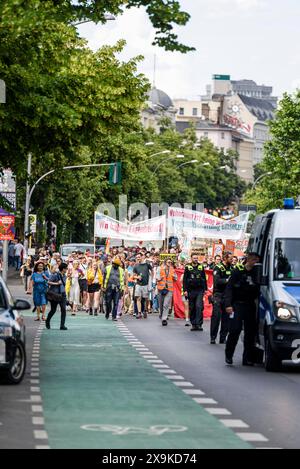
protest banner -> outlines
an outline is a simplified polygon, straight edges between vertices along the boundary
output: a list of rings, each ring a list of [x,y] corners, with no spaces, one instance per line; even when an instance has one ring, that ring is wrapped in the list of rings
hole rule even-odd
[[[225,251],[228,253],[233,254],[235,249],[235,245],[236,245],[235,241],[230,240],[226,240]]]
[[[168,237],[173,236],[177,236],[179,239],[184,238],[197,238],[224,239],[237,240],[241,239],[246,231],[249,215],[249,213],[245,213],[238,217],[233,218],[230,220],[224,220],[205,213],[186,209],[176,208],[169,208],[168,213]]]
[[[177,254],[170,254],[162,253],[164,254],[160,254],[160,263],[162,263],[168,259],[171,259],[174,264],[177,262],[177,256],[178,258]]]
[[[15,236],[15,229],[14,225],[15,221],[15,217],[12,215],[8,214],[6,215],[0,215],[0,240],[3,241],[14,240]]]
[[[166,225],[166,216],[157,217],[136,223],[124,223],[107,216],[99,212],[95,212],[94,237],[115,239],[127,241],[165,241]]]
[[[176,269],[177,279],[174,283],[174,318],[185,319],[184,306],[182,299],[183,290],[182,292],[182,286],[184,271],[183,269]],[[208,289],[204,296],[204,310],[203,315],[205,320],[212,316],[212,305],[209,303],[208,298],[212,293],[213,289],[213,270],[205,270],[208,288]]]

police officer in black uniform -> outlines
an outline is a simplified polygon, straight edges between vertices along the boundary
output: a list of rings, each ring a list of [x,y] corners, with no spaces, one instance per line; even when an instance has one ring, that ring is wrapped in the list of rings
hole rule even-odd
[[[254,362],[255,339],[257,327],[257,308],[256,301],[259,295],[259,286],[253,281],[254,273],[254,265],[259,262],[259,258],[258,254],[252,252],[247,255],[245,265],[238,264],[232,274],[225,289],[225,305],[226,311],[229,315],[229,334],[227,340],[225,352],[225,360],[228,365],[232,365],[234,352],[244,325],[244,342],[243,365],[248,366],[253,366]]]
[[[213,276],[214,283],[213,284],[213,311],[211,321],[210,336],[211,334],[211,344],[215,344],[219,329],[220,323],[221,321],[220,340],[220,344],[225,344],[229,328],[229,316],[225,310],[224,295],[225,289],[234,268],[232,266],[232,255],[229,253],[225,253],[223,257],[223,261],[216,265],[214,269]]]
[[[204,268],[198,261],[198,255],[192,252],[191,259],[191,264],[186,265],[184,273],[183,282],[183,288],[184,296],[188,298],[189,306],[190,321],[192,325],[191,331],[203,330],[202,323],[203,325],[203,311],[204,307],[203,298],[204,294],[207,289],[207,283]]]

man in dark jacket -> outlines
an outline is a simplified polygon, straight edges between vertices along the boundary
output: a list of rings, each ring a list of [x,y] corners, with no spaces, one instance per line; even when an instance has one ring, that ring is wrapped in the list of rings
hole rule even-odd
[[[183,282],[183,288],[184,296],[188,298],[190,319],[192,326],[191,331],[203,330],[202,323],[203,325],[203,311],[204,307],[203,298],[204,294],[207,289],[207,283],[204,268],[198,261],[198,255],[192,252],[191,259],[191,264],[186,265],[184,273]]]
[[[259,256],[255,253],[249,253],[244,266],[239,264],[233,272],[226,287],[225,294],[225,305],[226,311],[229,315],[229,334],[227,340],[225,354],[225,360],[227,364],[232,365],[234,352],[244,325],[244,344],[243,365],[248,366],[253,366],[254,362],[254,356],[255,340],[257,324],[257,308],[256,301],[259,295],[259,286],[254,282],[253,273],[255,264],[259,262]]]
[[[51,309],[47,317],[45,324],[47,329],[50,329],[50,321],[56,312],[58,304],[60,305],[61,313],[61,317],[60,330],[67,330],[67,327],[65,326],[66,312],[66,306],[67,300],[65,288],[66,282],[66,277],[67,267],[68,267],[66,263],[61,263],[59,267],[59,271],[55,273],[50,275],[48,283],[50,288],[49,287],[49,292],[53,292],[61,297],[58,301],[54,300],[50,300],[51,305]]]
[[[225,310],[224,297],[225,289],[233,270],[232,263],[232,255],[229,253],[225,253],[223,257],[223,261],[216,265],[214,269],[213,276],[214,283],[213,284],[213,311],[211,321],[211,327],[210,331],[211,337],[211,344],[215,344],[219,329],[220,323],[221,321],[220,340],[220,344],[225,344],[227,336],[229,327],[229,317]]]

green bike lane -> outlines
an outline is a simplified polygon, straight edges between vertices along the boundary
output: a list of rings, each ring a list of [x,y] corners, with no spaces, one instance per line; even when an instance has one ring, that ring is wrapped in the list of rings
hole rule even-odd
[[[232,430],[228,429],[156,369],[130,345],[113,322],[105,320],[103,316],[97,318],[79,315],[73,318],[68,318],[68,331],[60,331],[58,318],[54,317],[51,323],[51,330],[43,330],[41,338],[40,369],[40,383],[45,423],[51,448],[86,449],[170,449],[251,448],[248,444],[237,437]]]

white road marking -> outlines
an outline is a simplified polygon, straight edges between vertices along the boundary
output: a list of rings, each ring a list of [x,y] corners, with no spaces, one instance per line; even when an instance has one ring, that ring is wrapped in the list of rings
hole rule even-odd
[[[31,372],[39,372],[39,367],[33,367],[32,369],[31,367]]]
[[[43,407],[40,405],[32,405],[32,412],[44,413],[43,412]]]
[[[268,439],[261,434],[259,433],[235,433],[243,440],[249,442],[265,442],[269,441]]]
[[[229,428],[249,428],[249,425],[248,425],[244,422],[242,420],[234,419],[220,419],[220,422],[224,425]]]
[[[198,395],[204,395],[206,394],[202,391],[198,389],[187,389],[182,391],[189,395],[193,396]]]
[[[34,438],[37,439],[46,439],[44,440],[48,439],[48,436],[46,431],[42,430],[34,430]]]
[[[155,368],[164,369],[168,369],[169,367],[168,365],[162,364],[155,364],[155,363],[151,365]]]
[[[175,380],[184,380],[184,377],[183,377],[179,375],[168,375],[166,376],[168,379]]]
[[[217,404],[217,401],[213,400],[215,399],[207,398],[193,398],[193,400],[199,404]]]
[[[39,373],[31,372],[30,375],[31,373],[31,377],[39,377]]]
[[[40,380],[36,379],[31,379],[30,382],[32,384],[39,384],[40,382]]]
[[[182,387],[193,387],[195,386],[191,383],[186,381],[182,381],[176,382],[175,380],[174,384],[177,386]]]
[[[167,374],[177,374],[176,371],[169,369],[158,369],[159,372]]]
[[[211,414],[214,415],[232,415],[232,413],[226,409],[224,408],[206,408],[205,410]]]
[[[37,416],[39,417],[32,417],[32,421],[33,425],[44,425],[44,417]]]
[[[40,395],[31,395],[30,398],[31,402],[41,402],[42,400]]]
[[[163,364],[163,361],[158,359],[153,359],[150,357],[146,357],[148,362],[151,363],[159,363]]]
[[[40,391],[40,387],[30,387],[30,390],[33,394],[35,392],[39,393]]]
[[[38,445],[34,447],[36,448],[34,449],[43,450],[50,449],[50,446],[44,445]]]

